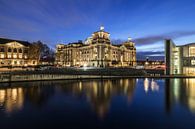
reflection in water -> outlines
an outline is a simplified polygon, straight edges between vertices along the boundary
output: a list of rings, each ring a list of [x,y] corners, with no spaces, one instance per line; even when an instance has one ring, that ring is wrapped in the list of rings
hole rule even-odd
[[[23,115],[21,116],[27,115],[24,117],[31,117],[38,116],[42,119],[55,119],[61,117],[66,119],[67,123],[72,121],[78,118],[84,118],[82,122],[90,119],[94,117],[91,113],[91,111],[95,112],[99,118],[105,118],[106,114],[108,116],[105,120],[119,118],[118,121],[127,123],[132,120],[139,119],[143,119],[147,117],[149,119],[157,118],[162,115],[162,104],[165,100],[166,111],[172,115],[179,116],[178,111],[186,115],[186,109],[195,114],[195,79],[166,79],[161,81],[149,78],[143,79],[130,79],[108,80],[89,80],[67,81],[52,81],[16,83],[6,86],[1,86],[4,84],[0,84],[0,118],[2,118],[8,114],[9,118],[15,117],[16,120],[18,120],[18,116]],[[131,103],[130,109],[125,102]],[[146,93],[148,94],[143,93],[143,87]],[[124,117],[127,121],[122,121]],[[165,94],[165,99],[162,99],[162,95],[164,97]],[[158,89],[161,88],[160,92],[155,92],[160,90]],[[114,104],[120,104],[121,104],[117,106]],[[95,118],[95,124],[97,119]],[[136,89],[136,84],[138,86]],[[136,93],[134,98],[134,93]],[[124,110],[120,112],[123,108]],[[156,113],[152,110],[154,109]],[[81,121],[78,119],[79,123]]]
[[[24,98],[23,89],[21,88],[9,88],[7,89],[0,89],[0,107],[3,108],[3,107],[5,108],[5,112],[10,113],[14,111],[16,111],[22,108],[24,100]]]
[[[88,101],[91,105],[93,109],[97,113],[99,117],[103,118],[108,111],[113,96],[114,97],[116,95],[120,95],[127,96],[127,101],[130,102],[132,98],[135,87],[135,79],[122,79],[120,80],[106,80],[96,81],[98,80],[90,81],[81,81],[77,83],[73,83],[75,84],[68,88],[71,89],[73,94],[78,97],[82,95],[86,96],[86,97]],[[67,87],[62,87],[60,88],[65,88],[65,91]]]
[[[155,80],[153,78],[151,81],[147,78],[145,78],[144,83],[144,89],[145,93],[149,93],[148,92],[151,88],[152,93],[153,92],[159,91],[159,86]]]
[[[25,99],[26,100],[34,105],[39,106],[45,103],[49,98],[52,94],[53,89],[51,86],[52,83],[48,82],[49,85],[45,87],[45,84],[47,83],[38,82],[34,82],[30,83],[26,82],[24,83],[20,83],[12,84],[9,86],[5,87],[1,87],[0,92],[0,110],[4,111],[9,114],[14,112],[15,111],[19,111],[23,107]],[[19,85],[20,87],[17,86]],[[32,85],[29,85],[30,84]],[[51,90],[48,90],[49,89]]]
[[[4,112],[10,114],[19,111],[21,111],[26,103],[30,104],[38,108],[46,105],[55,95],[59,95],[60,92],[63,95],[68,96],[72,95],[79,100],[83,97],[91,106],[92,110],[96,112],[99,117],[104,117],[107,113],[109,111],[112,100],[115,96],[125,96],[129,104],[132,100],[136,85],[139,80],[133,79],[121,79],[119,80],[93,80],[87,81],[81,80],[83,81],[65,81],[37,82],[15,83],[10,86],[1,86],[0,91],[0,112]],[[179,104],[183,105],[193,113],[195,113],[195,79],[165,79],[165,101],[166,111],[170,113],[174,106]],[[150,91],[160,94],[159,90],[159,85],[157,80],[145,78],[141,84],[143,86],[146,93],[150,94]]]
[[[166,108],[167,112],[170,112],[173,106],[173,105],[178,103],[183,105],[189,109],[192,113],[195,113],[195,79],[188,78],[190,79],[166,79],[166,88],[165,86],[166,93],[165,91],[166,95],[165,97],[166,103]]]
[[[11,113],[15,111],[19,111],[23,106],[25,102],[29,102],[37,107],[44,106],[47,101],[54,95],[59,91],[65,95],[70,93],[72,95],[76,96],[80,99],[81,96],[85,96],[87,101],[89,102],[93,110],[97,113],[99,117],[104,117],[107,112],[108,112],[112,98],[117,95],[126,96],[128,102],[131,102],[134,90],[135,90],[135,79],[122,79],[120,80],[101,80],[79,81],[67,81],[45,82],[35,82],[17,83],[10,85],[12,86],[5,87],[0,89],[0,106],[1,110],[6,112],[7,113]]]

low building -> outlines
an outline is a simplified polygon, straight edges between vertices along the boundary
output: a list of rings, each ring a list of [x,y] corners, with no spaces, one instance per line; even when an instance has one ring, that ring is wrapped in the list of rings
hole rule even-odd
[[[21,67],[34,66],[38,64],[39,58],[40,57],[33,57],[33,55],[35,52],[33,48],[32,44],[28,43],[30,42],[16,40],[1,38],[0,39],[0,65],[1,69],[3,66],[4,68],[9,67]]]
[[[58,44],[56,47],[56,59],[55,61],[57,66],[83,66],[102,67],[113,67],[111,66],[118,67],[132,67],[136,65],[136,52],[135,43],[132,42],[130,38],[125,42],[121,44],[115,45],[111,43],[110,39],[110,35],[109,33],[104,31],[104,27],[100,27],[99,31],[93,33],[91,37],[87,38],[87,39],[83,44],[82,41],[81,41],[74,43],[70,43],[66,45],[64,44]]]
[[[167,75],[176,74],[181,74],[190,75],[195,74],[195,43],[192,43],[180,46],[176,46],[173,42],[172,40],[165,40],[165,53],[166,69],[166,73]]]

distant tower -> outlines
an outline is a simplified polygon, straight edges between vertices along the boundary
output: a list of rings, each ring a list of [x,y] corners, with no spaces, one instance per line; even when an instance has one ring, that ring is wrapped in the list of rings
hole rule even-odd
[[[104,31],[104,26],[102,24],[100,27],[100,31]]]

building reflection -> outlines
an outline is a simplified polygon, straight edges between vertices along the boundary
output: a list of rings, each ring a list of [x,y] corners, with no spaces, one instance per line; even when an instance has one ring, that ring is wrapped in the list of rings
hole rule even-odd
[[[144,89],[145,93],[148,93],[150,91],[155,92],[159,91],[159,86],[155,80],[154,79],[148,80],[150,79],[146,78],[144,80]]]
[[[169,114],[170,113],[175,104],[180,104],[187,108],[190,112],[195,113],[195,79],[189,78],[187,79],[167,79],[165,84],[165,94],[166,110]]]
[[[15,83],[8,86],[2,87],[0,90],[0,112],[4,112],[10,114],[16,111],[19,111],[24,107],[25,103],[38,107],[44,106],[54,95],[65,95],[73,96],[79,99],[85,98],[84,99],[90,104],[93,111],[96,112],[99,117],[102,118],[106,115],[109,110],[110,106],[111,103],[114,96],[125,96],[127,100],[128,103],[130,103],[132,99],[135,88],[136,79],[121,79],[119,80],[97,80],[83,81],[85,80],[79,81],[49,81],[37,82]]]
[[[10,114],[14,112],[16,112],[22,109],[25,102],[26,101],[27,101],[34,105],[39,106],[43,105],[46,101],[47,102],[54,92],[54,88],[51,87],[52,82],[35,82],[29,83],[25,82],[27,83],[17,83],[6,85],[4,88],[1,84],[0,95],[0,111],[2,111],[8,114]]]
[[[0,108],[4,110],[6,111],[4,112],[10,113],[14,111],[20,110],[22,108],[24,100],[24,92],[22,88],[8,88],[6,89],[0,89]]]
[[[70,87],[68,88],[72,88],[72,92],[74,95],[79,97],[82,96],[86,97],[87,100],[90,104],[92,108],[92,110],[94,110],[100,118],[103,118],[109,110],[110,105],[113,97],[117,95],[127,96],[127,102],[131,102],[134,90],[135,90],[135,84],[136,80],[134,79],[122,79],[120,80],[100,80],[86,81],[82,81],[75,83]],[[60,87],[64,89],[61,90],[67,91],[66,87]]]

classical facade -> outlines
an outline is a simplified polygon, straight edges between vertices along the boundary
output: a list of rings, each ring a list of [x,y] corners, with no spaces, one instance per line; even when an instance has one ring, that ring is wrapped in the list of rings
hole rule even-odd
[[[173,42],[172,40],[166,40],[165,43],[165,53],[166,69],[166,73],[167,75],[174,74],[178,74],[195,75],[195,43],[192,43],[180,46],[176,46]]]
[[[56,64],[59,66],[83,66],[102,67],[110,67],[114,66],[119,67],[132,67],[136,65],[136,50],[135,45],[131,40],[130,38],[125,42],[121,44],[117,45],[111,44],[110,38],[110,34],[107,32],[105,32],[103,26],[102,28],[101,26],[99,31],[93,33],[91,37],[87,38],[87,39],[83,44],[82,41],[75,43],[70,43],[66,45],[62,44],[58,44],[56,47]]]
[[[0,67],[14,67],[33,66],[37,65],[38,61],[38,58],[31,58],[33,54],[31,51],[30,53],[31,45],[29,42],[16,40],[1,38],[0,39]]]

